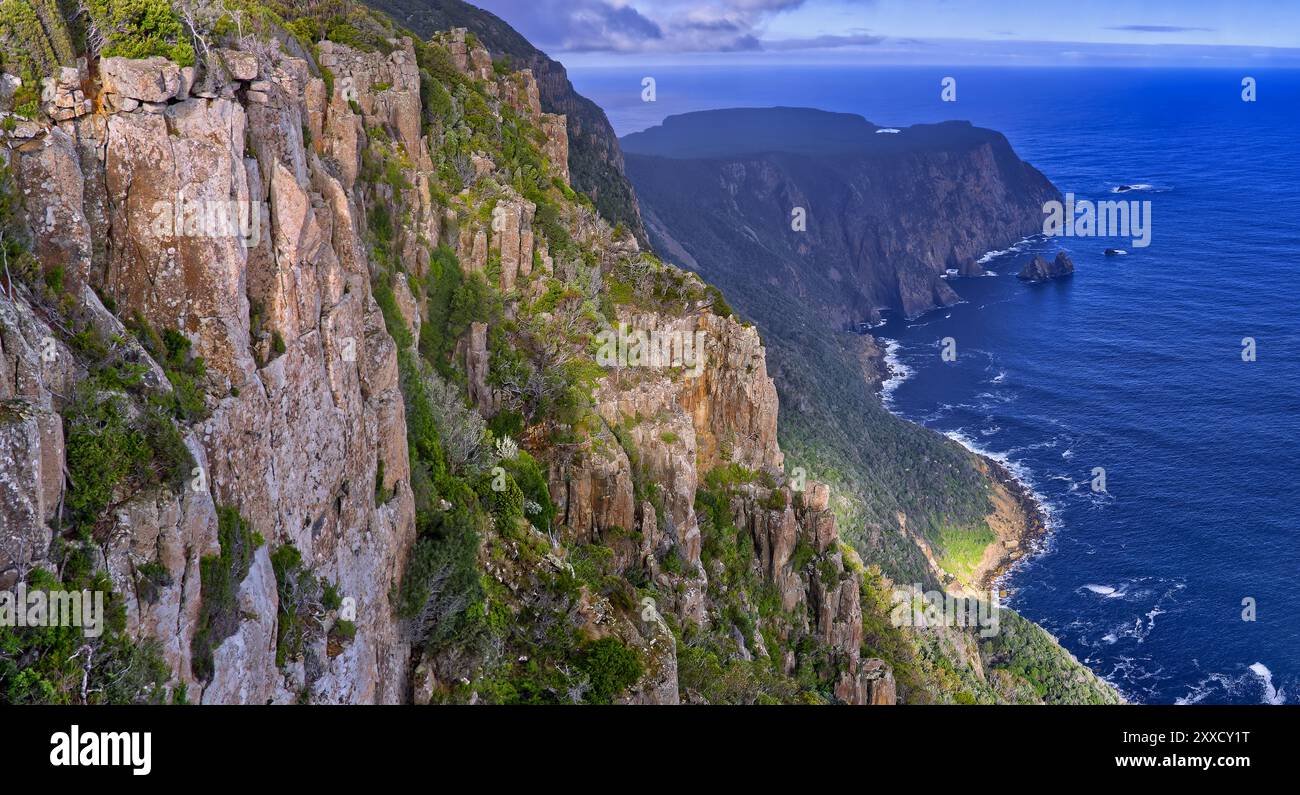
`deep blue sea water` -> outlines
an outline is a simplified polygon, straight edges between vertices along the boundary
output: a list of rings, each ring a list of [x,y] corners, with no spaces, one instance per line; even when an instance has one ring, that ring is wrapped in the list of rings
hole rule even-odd
[[[1300,268],[1300,72],[1118,69],[820,68],[711,68],[574,70],[576,87],[605,107],[620,134],[641,130],[676,112],[719,107],[793,105],[859,113],[877,124],[898,126],[957,118],[1004,132],[1021,156],[1044,172],[1062,191],[1099,200],[1120,184],[1151,186],[1124,197],[1152,201],[1152,243],[1143,250],[1113,239],[1061,239],[1031,243],[986,264],[999,276],[955,280],[952,285],[968,302],[912,320],[894,317],[876,333],[892,341],[900,377],[888,398],[895,411],[1008,461],[1050,509],[1053,530],[1043,552],[1008,576],[1012,605],[1056,634],[1065,646],[1134,700],[1159,703],[1300,702],[1300,511],[1300,321],[1294,293]],[[1031,288],[1013,277],[1034,250],[1051,254],[1067,248],[1078,269],[1069,280]],[[958,102],[939,101],[940,79],[958,78]],[[1243,75],[1258,79],[1258,102],[1240,101]],[[657,102],[641,102],[641,77],[657,78]],[[956,340],[957,362],[941,361],[939,340]],[[1105,468],[1108,494],[1090,489],[1094,467]],[[1242,361],[1242,337],[1257,341],[1258,361]],[[1243,600],[1255,600],[1256,621],[1243,620]],[[1105,247],[1127,248],[1129,256],[1106,258]]]

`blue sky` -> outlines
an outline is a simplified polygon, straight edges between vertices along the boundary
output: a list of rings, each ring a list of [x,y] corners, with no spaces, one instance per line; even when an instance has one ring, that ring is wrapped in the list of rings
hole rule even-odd
[[[575,66],[639,63],[770,63],[775,57],[786,63],[942,63],[1064,65],[1300,66],[1300,0],[849,0],[470,0],[503,18],[545,51]]]

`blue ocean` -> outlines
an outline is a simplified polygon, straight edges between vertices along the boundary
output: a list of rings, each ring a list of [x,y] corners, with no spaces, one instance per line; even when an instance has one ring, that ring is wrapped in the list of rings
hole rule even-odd
[[[874,333],[889,341],[895,374],[886,398],[894,411],[1004,461],[1041,497],[1053,527],[1040,552],[1007,575],[1011,605],[1055,634],[1068,649],[1135,701],[1155,703],[1296,703],[1300,696],[1300,533],[1300,322],[1291,287],[1300,271],[1300,72],[1279,70],[1196,70],[801,67],[792,68],[573,69],[574,85],[605,108],[620,135],[641,130],[674,113],[721,107],[793,105],[856,113],[888,127],[959,118],[1003,132],[1021,156],[1077,198],[1151,201],[1151,240],[1145,249],[1119,238],[1034,239],[986,259],[996,276],[953,280],[965,303],[913,319],[892,317]],[[1064,247],[1078,269],[1069,280],[1035,286],[1021,284],[1014,275],[1034,252],[1051,257]],[[941,79],[957,80],[957,102],[940,102]],[[1256,78],[1257,102],[1242,101],[1244,76]],[[656,102],[640,98],[645,75],[656,78]],[[941,339],[957,343],[956,362],[941,360]],[[1243,360],[1244,338],[1254,340],[1255,361]],[[1128,255],[1106,257],[1107,247],[1128,250]],[[1104,469],[1105,492],[1092,488]]]

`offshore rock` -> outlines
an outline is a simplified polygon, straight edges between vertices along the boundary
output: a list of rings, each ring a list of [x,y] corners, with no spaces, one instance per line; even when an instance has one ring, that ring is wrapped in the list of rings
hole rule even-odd
[[[1050,264],[1041,255],[1037,255],[1021,269],[1018,275],[1019,279],[1032,283],[1039,283],[1072,275],[1074,271],[1074,266],[1068,255],[1061,250]]]

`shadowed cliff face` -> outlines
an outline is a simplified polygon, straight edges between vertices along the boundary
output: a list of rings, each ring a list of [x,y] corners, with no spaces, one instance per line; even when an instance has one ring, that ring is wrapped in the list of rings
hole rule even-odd
[[[764,287],[789,291],[839,329],[879,321],[879,309],[894,309],[911,316],[961,299],[942,277],[949,269],[971,276],[983,272],[976,261],[981,255],[1039,231],[1042,203],[1060,195],[1041,173],[1018,159],[1002,134],[958,122],[914,126],[897,133],[876,133],[879,128],[855,116],[800,109],[778,108],[696,113],[668,119],[663,126],[624,138],[628,171],[642,199],[654,240],[667,254],[678,255],[741,300],[745,290]],[[799,208],[807,221],[803,232],[797,226]]]

